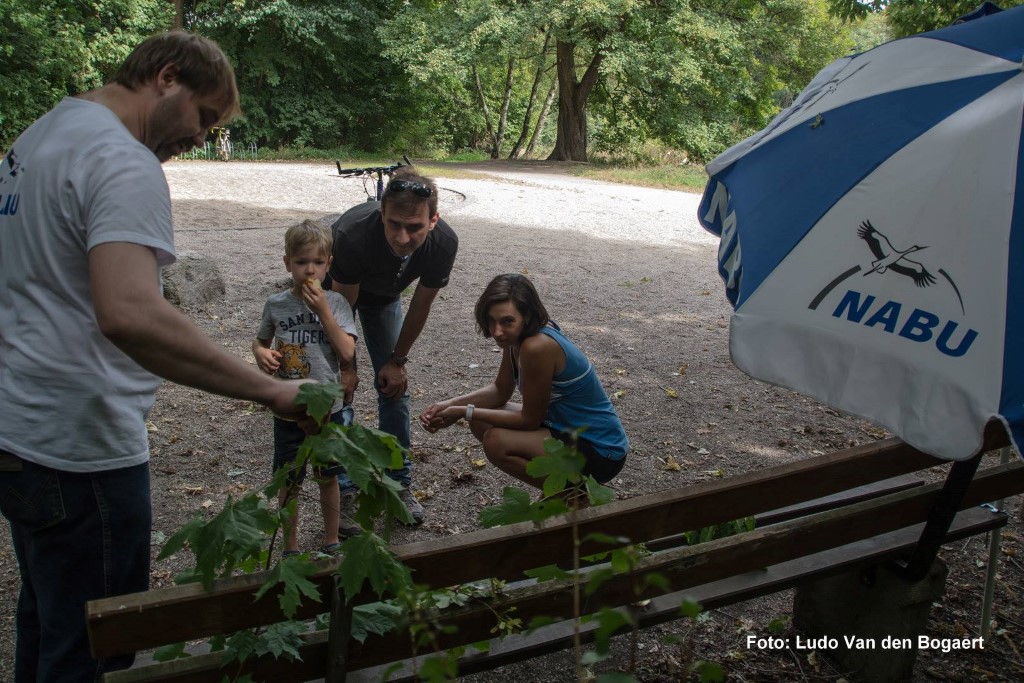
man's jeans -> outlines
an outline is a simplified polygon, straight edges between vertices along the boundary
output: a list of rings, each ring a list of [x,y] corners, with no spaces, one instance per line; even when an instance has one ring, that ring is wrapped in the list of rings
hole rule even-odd
[[[8,520],[22,581],[17,611],[17,640],[14,679],[17,683],[99,681],[104,672],[128,668],[134,660],[134,654],[99,660],[91,658],[85,626],[85,603],[89,600],[148,589],[152,517],[148,464],[93,473],[70,473],[47,468],[0,451],[0,510]],[[4,471],[20,466],[20,471]]]
[[[394,435],[405,449],[410,448],[410,397],[408,392],[396,399],[385,398],[381,393],[377,374],[391,356],[400,333],[403,321],[401,301],[378,306],[359,306],[356,310],[361,324],[363,337],[373,368],[374,387],[377,393],[379,430]],[[403,468],[389,471],[389,476],[408,488],[411,482],[411,462],[406,456]],[[345,474],[341,474],[338,479],[342,492],[355,490],[355,486]]]

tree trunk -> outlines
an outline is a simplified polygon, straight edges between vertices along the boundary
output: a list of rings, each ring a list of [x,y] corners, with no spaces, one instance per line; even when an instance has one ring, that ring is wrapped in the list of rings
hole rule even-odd
[[[557,68],[559,87],[559,109],[557,123],[557,135],[554,149],[548,159],[552,160],[587,161],[587,129],[586,106],[589,95],[596,83],[599,73],[599,67],[604,55],[599,49],[593,57],[582,78],[577,82],[575,60],[575,44],[557,41]]]
[[[496,139],[489,110],[484,94],[478,71],[475,65],[471,68],[475,79],[477,92],[481,108],[484,115],[488,136],[493,149],[497,147],[496,143]]]
[[[495,138],[495,143],[491,153],[491,158],[496,159],[499,157],[501,145],[502,146],[507,125],[507,119],[508,111],[514,80],[514,59],[510,58],[508,62],[507,74],[501,108],[499,118],[498,129]]]
[[[533,155],[537,141],[544,126],[558,87],[558,79],[554,78],[548,92],[529,143],[525,151],[524,156],[528,158]]]
[[[533,110],[536,102],[539,86],[542,80],[546,65],[546,57],[548,48],[550,43],[551,34],[549,30],[545,35],[545,39],[532,86],[527,108],[525,113],[521,132],[509,155],[508,159],[515,159],[519,158],[529,135],[530,126]]]

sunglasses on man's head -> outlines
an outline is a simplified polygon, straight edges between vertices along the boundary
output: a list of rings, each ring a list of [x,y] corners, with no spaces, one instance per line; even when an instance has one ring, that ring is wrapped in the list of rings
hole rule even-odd
[[[388,193],[395,192],[401,192],[407,190],[422,198],[429,198],[433,193],[432,188],[425,184],[418,182],[397,179],[390,182],[387,189]]]

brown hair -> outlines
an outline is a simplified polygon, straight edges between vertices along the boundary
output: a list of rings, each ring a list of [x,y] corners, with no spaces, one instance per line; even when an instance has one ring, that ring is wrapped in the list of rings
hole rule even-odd
[[[491,337],[487,316],[492,305],[512,301],[524,319],[524,326],[520,341],[535,334],[551,320],[532,282],[523,275],[512,273],[495,276],[486,287],[475,305],[474,313],[478,330],[486,339]]]
[[[430,218],[437,214],[438,202],[438,190],[432,179],[418,174],[410,167],[406,166],[397,170],[393,176],[381,199],[382,209],[386,207],[394,207],[401,213],[411,213],[417,210],[423,203],[427,201]],[[425,198],[417,195],[412,191],[392,191],[392,184],[396,181],[402,181],[410,183],[417,183],[431,190],[430,196]]]
[[[304,247],[310,244],[317,245],[324,254],[331,256],[333,241],[331,232],[328,227],[318,222],[308,219],[287,229],[285,236],[285,242],[286,256],[291,257]]]
[[[205,96],[214,93],[220,94],[220,123],[226,122],[240,113],[238,92],[233,68],[228,59],[216,43],[204,37],[183,31],[177,30],[150,37],[136,47],[114,75],[113,81],[133,91],[154,79],[165,66],[173,64],[177,70],[177,76],[181,83],[198,95]]]

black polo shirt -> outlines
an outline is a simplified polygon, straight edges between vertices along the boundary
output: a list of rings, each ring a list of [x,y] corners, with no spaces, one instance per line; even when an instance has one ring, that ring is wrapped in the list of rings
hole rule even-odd
[[[329,274],[331,279],[341,284],[361,285],[356,305],[381,305],[396,301],[404,289],[418,278],[423,287],[442,288],[448,284],[458,246],[458,236],[444,220],[439,220],[422,245],[406,259],[396,256],[391,250],[386,240],[379,202],[365,202],[348,209],[333,225],[333,260]]]

